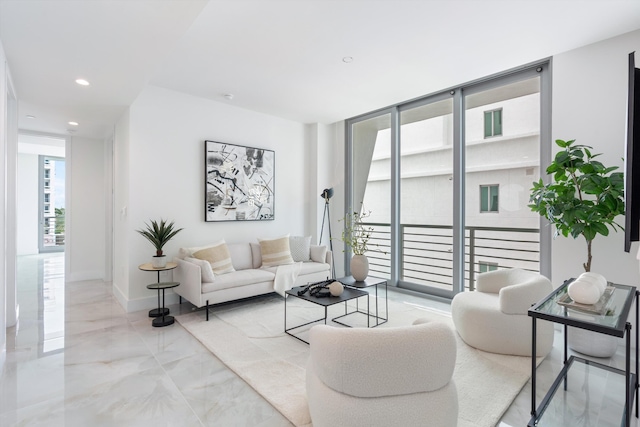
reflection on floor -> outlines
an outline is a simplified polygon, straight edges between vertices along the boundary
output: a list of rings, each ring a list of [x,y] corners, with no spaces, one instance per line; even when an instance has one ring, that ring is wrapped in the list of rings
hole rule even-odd
[[[0,381],[0,426],[259,426],[290,426],[289,422],[199,343],[177,323],[166,328],[153,328],[146,311],[126,313],[112,296],[111,285],[98,281],[64,283],[64,258],[62,254],[20,257],[18,266],[20,318],[17,327],[7,329],[7,359]],[[557,331],[554,350],[538,369],[538,403],[560,369],[562,356],[562,334]],[[527,384],[504,416],[500,426],[524,426],[529,419],[531,385]],[[449,312],[448,304],[390,291],[390,299],[407,301]],[[576,425],[621,425],[619,420],[591,419],[576,420]],[[186,304],[170,306],[173,315],[191,311],[193,306]],[[621,352],[605,362],[620,368],[623,364],[623,358]]]

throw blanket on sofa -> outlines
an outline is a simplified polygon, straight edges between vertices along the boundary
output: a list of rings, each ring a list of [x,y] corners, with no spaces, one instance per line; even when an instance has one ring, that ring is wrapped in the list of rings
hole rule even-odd
[[[276,268],[274,283],[274,291],[281,295],[285,298],[285,292],[292,288],[297,278],[301,268],[302,262],[298,262],[293,264],[287,264],[281,265]]]

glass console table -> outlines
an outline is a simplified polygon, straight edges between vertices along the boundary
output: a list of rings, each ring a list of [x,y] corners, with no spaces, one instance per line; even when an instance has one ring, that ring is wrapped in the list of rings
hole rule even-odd
[[[611,287],[615,288],[602,314],[592,313],[568,307],[560,302],[566,301],[568,285],[575,279],[570,279],[528,310],[528,314],[532,319],[532,355],[536,355],[536,321],[540,319],[564,325],[564,366],[538,408],[536,408],[536,358],[532,356],[532,383],[531,418],[527,426],[566,426],[587,421],[594,415],[607,417],[612,425],[630,426],[634,395],[636,400],[636,417],[638,417],[638,327],[635,332],[636,345],[635,352],[635,373],[631,373],[631,324],[627,321],[634,298],[636,303],[635,322],[637,326],[639,317],[638,294],[636,287],[609,283]],[[625,346],[625,370],[618,369],[576,356],[567,357],[567,326],[579,328],[616,337],[626,337]],[[622,421],[617,423],[610,419],[621,415]],[[618,413],[609,415],[613,410]]]

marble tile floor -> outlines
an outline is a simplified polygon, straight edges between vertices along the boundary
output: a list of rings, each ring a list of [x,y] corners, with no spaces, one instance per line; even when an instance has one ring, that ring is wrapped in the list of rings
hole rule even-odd
[[[100,281],[64,283],[64,258],[62,254],[20,256],[18,266],[20,318],[18,326],[7,329],[7,347],[6,362],[0,378],[0,426],[172,426],[291,426],[289,422],[249,386],[225,366],[177,323],[165,328],[153,328],[146,311],[126,313],[111,294],[111,285]],[[562,334],[558,330],[553,351],[538,368],[537,400],[541,400],[562,365]],[[525,426],[529,419],[531,386],[528,382],[502,418],[499,427]],[[451,311],[448,304],[390,290],[389,299],[419,304],[444,311]],[[610,420],[594,417],[577,421],[575,425],[620,425],[619,418]],[[173,315],[190,312],[194,306],[185,303],[169,306]],[[622,350],[604,362],[622,368],[624,361]],[[601,397],[607,395],[608,382],[603,381]],[[640,423],[634,417],[632,425],[638,427]]]

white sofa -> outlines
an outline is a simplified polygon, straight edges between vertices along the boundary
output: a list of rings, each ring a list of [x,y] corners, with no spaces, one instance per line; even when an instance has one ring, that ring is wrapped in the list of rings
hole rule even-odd
[[[458,399],[455,385],[452,379],[456,361],[456,341],[454,331],[444,323],[418,319],[413,325],[391,328],[338,328],[325,325],[314,326],[310,331],[310,356],[308,360],[306,376],[306,388],[311,419],[314,427],[348,426],[353,427],[390,426],[424,426],[451,427],[457,425],[458,411]]]
[[[260,245],[256,243],[228,243],[227,245],[235,271],[224,274],[216,275],[213,282],[202,281],[202,274],[200,266],[179,257],[173,259],[178,265],[173,274],[173,279],[181,284],[173,290],[179,295],[198,307],[206,306],[206,319],[209,319],[209,306],[215,304],[269,293],[274,292],[274,280],[277,267],[262,268],[262,259]],[[331,252],[323,246],[311,245],[310,249],[311,261],[302,262],[299,273],[293,286],[300,286],[309,283],[328,279],[331,275]]]

